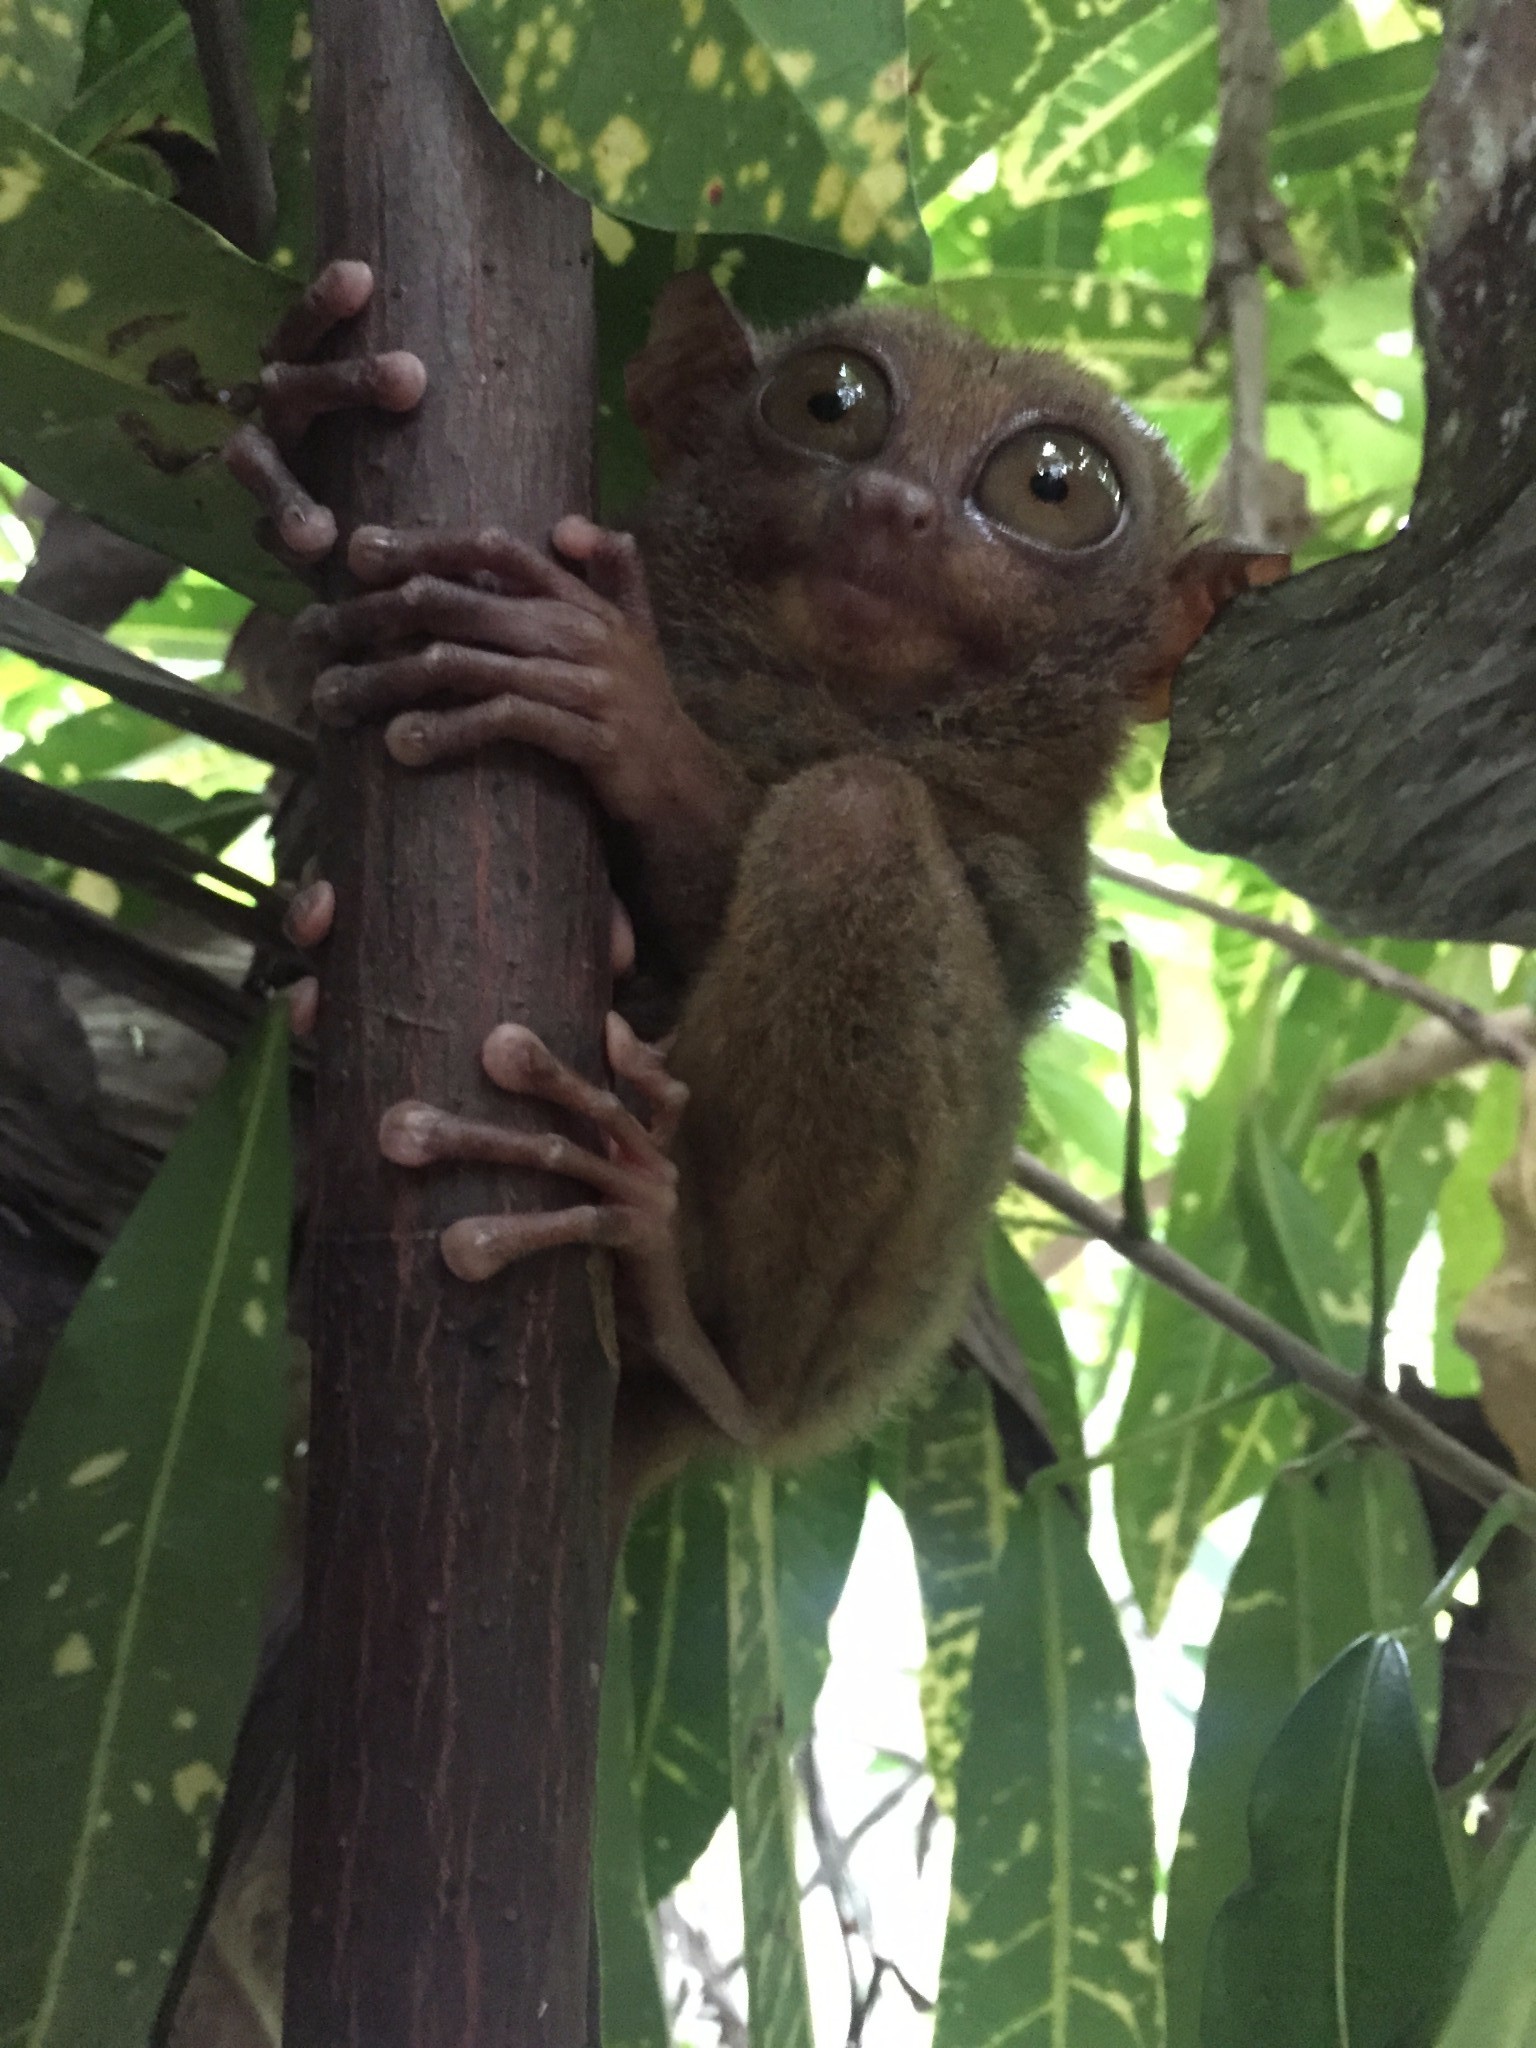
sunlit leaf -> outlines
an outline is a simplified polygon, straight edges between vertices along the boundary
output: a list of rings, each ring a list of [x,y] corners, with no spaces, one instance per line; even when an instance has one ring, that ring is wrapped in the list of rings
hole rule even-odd
[[[1249,1813],[1252,1876],[1224,1905],[1212,1930],[1200,2029],[1204,2048],[1388,2048],[1432,1991],[1455,1924],[1455,1904],[1404,1651],[1395,1636],[1367,1636],[1337,1658],[1292,1709],[1256,1773]]]
[[[728,1500],[728,1552],[731,1775],[740,1854],[746,1961],[754,2043],[760,2048],[812,2048],[812,2029],[801,1932],[795,1857],[795,1798],[785,1737],[785,1704],[774,1536],[773,1477],[760,1466],[740,1464],[733,1473]]]
[[[61,1338],[0,1501],[0,1805],[6,1817],[0,1884],[6,1967],[0,1974],[0,2039],[46,2048],[144,2040],[185,1922],[255,1660],[275,1523],[286,1390],[286,1267],[290,1222],[285,1011],[275,1006],[192,1121],[91,1282]]]
[[[906,48],[900,0],[876,0],[856,8],[830,8],[811,0],[683,0],[664,17],[624,0],[592,0],[578,21],[531,4],[493,5],[490,0],[445,0],[444,8],[462,53],[495,112],[525,147],[575,188],[618,215],[675,232],[771,233],[922,276],[928,255],[907,169]]]
[[[1455,1341],[1454,1325],[1468,1294],[1498,1265],[1503,1227],[1489,1192],[1490,1177],[1514,1152],[1519,1128],[1522,1080],[1515,1069],[1495,1062],[1486,1072],[1463,1148],[1441,1189],[1436,1217],[1443,1254],[1436,1304],[1434,1374],[1436,1387],[1442,1394],[1474,1394],[1479,1383],[1475,1364]]]
[[[969,1728],[971,1677],[983,1604],[1006,1530],[1011,1491],[1006,1481],[989,1386],[977,1373],[941,1369],[912,1402],[907,1419],[906,1465],[901,1484],[901,1504],[913,1546],[928,1648],[919,1686],[928,1758],[937,1796],[946,1811],[953,1808],[956,1771]]]
[[[1164,1948],[1170,2041],[1196,2043],[1207,1942],[1217,1911],[1248,1871],[1247,1812],[1255,1772],[1290,1709],[1313,1678],[1358,1635],[1402,1627],[1414,1617],[1433,1580],[1433,1563],[1423,1513],[1411,1475],[1399,1459],[1380,1449],[1345,1452],[1315,1472],[1283,1471],[1264,1501],[1246,1549],[1235,1567],[1209,1652],[1186,1803],[1170,1875]],[[1426,1640],[1416,1651],[1413,1670],[1420,1697],[1432,1696],[1439,1680],[1434,1645]]]
[[[1135,1714],[1131,1673],[1115,1614],[1088,1556],[1082,1526],[1053,1488],[1036,1486],[1017,1510],[986,1601],[972,1684],[970,1732],[959,1770],[952,1895],[934,2048],[971,2048],[991,2040],[1095,2048],[1153,2048],[1162,2036],[1161,1966],[1152,1930],[1154,1861],[1147,1768]]]
[[[996,1223],[987,1240],[985,1270],[988,1285],[1019,1346],[1048,1423],[1052,1443],[1061,1461],[1077,1460],[1084,1455],[1081,1419],[1078,1408],[1075,1363],[1066,1343],[1054,1305],[1042,1282]]]
[[[109,176],[23,123],[0,114],[0,190],[8,194],[0,288],[0,457],[45,489],[123,532],[283,610],[300,604],[303,590],[257,545],[250,501],[216,458],[238,420],[224,399],[250,385],[259,367],[257,346],[293,295],[294,286],[244,257],[186,212]]]
[[[668,2048],[670,2035],[662,1999],[659,1965],[646,1890],[638,1811],[633,1790],[633,1693],[626,1594],[621,1569],[610,1619],[601,1703],[593,1871],[593,1889],[600,1969],[603,2048]]]
[[[862,1444],[796,1471],[775,1477],[775,1524],[786,1729],[791,1745],[798,1742],[808,1731],[829,1660],[827,1633],[830,1618],[843,1592],[863,1524],[869,1489],[869,1448]]]

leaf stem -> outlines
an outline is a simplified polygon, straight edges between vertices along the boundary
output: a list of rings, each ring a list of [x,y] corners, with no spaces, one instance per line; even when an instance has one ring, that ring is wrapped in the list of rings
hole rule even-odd
[[[1122,1208],[1125,1231],[1141,1239],[1149,1235],[1148,1207],[1141,1169],[1142,1108],[1138,1018],[1134,984],[1134,965],[1131,949],[1124,940],[1116,940],[1110,943],[1109,956],[1119,1010],[1125,1030],[1125,1060],[1129,1097],[1125,1124],[1122,1184]]]

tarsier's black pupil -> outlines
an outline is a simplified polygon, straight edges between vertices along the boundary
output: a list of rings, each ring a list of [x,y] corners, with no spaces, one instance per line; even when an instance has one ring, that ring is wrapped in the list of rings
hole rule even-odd
[[[1045,462],[1034,472],[1030,482],[1031,493],[1038,499],[1048,504],[1059,504],[1068,497],[1070,486],[1070,471],[1066,464],[1058,460]]]
[[[856,392],[846,384],[815,392],[808,398],[807,405],[812,417],[822,424],[834,424],[850,410],[855,400]]]

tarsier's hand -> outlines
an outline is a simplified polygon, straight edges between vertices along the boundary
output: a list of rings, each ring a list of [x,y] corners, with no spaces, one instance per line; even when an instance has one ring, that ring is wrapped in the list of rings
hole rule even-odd
[[[357,530],[348,547],[348,565],[361,583],[379,587],[337,604],[310,608],[297,627],[321,661],[335,657],[314,688],[315,712],[330,725],[387,716],[386,743],[396,760],[418,768],[504,739],[534,745],[578,768],[609,815],[641,828],[687,809],[722,773],[716,750],[681,709],[674,695],[652,620],[641,562],[633,538],[571,515],[554,527],[554,545],[567,560],[584,565],[587,580],[503,531]],[[405,709],[442,696],[473,701],[441,709]]]
[[[374,277],[367,263],[338,260],[325,266],[285,317],[263,351],[268,363],[260,379],[261,424],[242,427],[225,447],[224,458],[233,475],[251,492],[270,520],[277,551],[301,568],[322,560],[336,543],[337,527],[333,513],[310,497],[289,468],[291,458],[316,417],[323,413],[372,407],[399,414],[414,410],[426,388],[426,369],[417,356],[400,350],[331,362],[310,360],[335,329],[361,312],[373,294]]]

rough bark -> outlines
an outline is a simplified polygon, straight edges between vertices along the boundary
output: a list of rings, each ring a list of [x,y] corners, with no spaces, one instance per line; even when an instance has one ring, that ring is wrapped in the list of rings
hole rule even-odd
[[[379,1112],[401,1096],[547,1125],[548,1112],[495,1099],[477,1060],[484,1034],[500,1018],[529,1022],[560,1055],[594,1071],[605,1000],[606,891],[589,803],[573,777],[548,759],[506,752],[451,771],[409,776],[390,765],[374,731],[328,742],[321,763],[322,862],[338,888],[337,930],[327,952],[320,1048],[314,1404],[293,1889],[285,2010],[287,2048],[571,2047],[583,2037],[591,1793],[605,1612],[603,1509],[613,1370],[603,1344],[606,1272],[580,1252],[541,1256],[476,1289],[450,1279],[438,1254],[440,1227],[467,1212],[568,1202],[564,1184],[485,1174],[404,1175],[378,1158]],[[411,347],[427,358],[433,385],[413,421],[337,421],[319,482],[346,530],[360,521],[501,524],[542,542],[556,514],[590,505],[594,365],[588,209],[514,150],[463,74],[432,0],[325,0],[314,9],[319,248],[373,261],[382,284],[351,348]]]
[[[1419,937],[1530,942],[1536,938],[1536,811],[1529,800],[1536,748],[1531,689],[1536,628],[1536,246],[1536,19],[1527,0],[1482,0],[1452,37],[1421,125],[1419,176],[1434,198],[1415,302],[1426,367],[1428,413],[1424,464],[1408,527],[1380,550],[1342,558],[1233,606],[1187,661],[1176,684],[1163,790],[1174,827],[1196,846],[1250,857],[1348,929]]]

